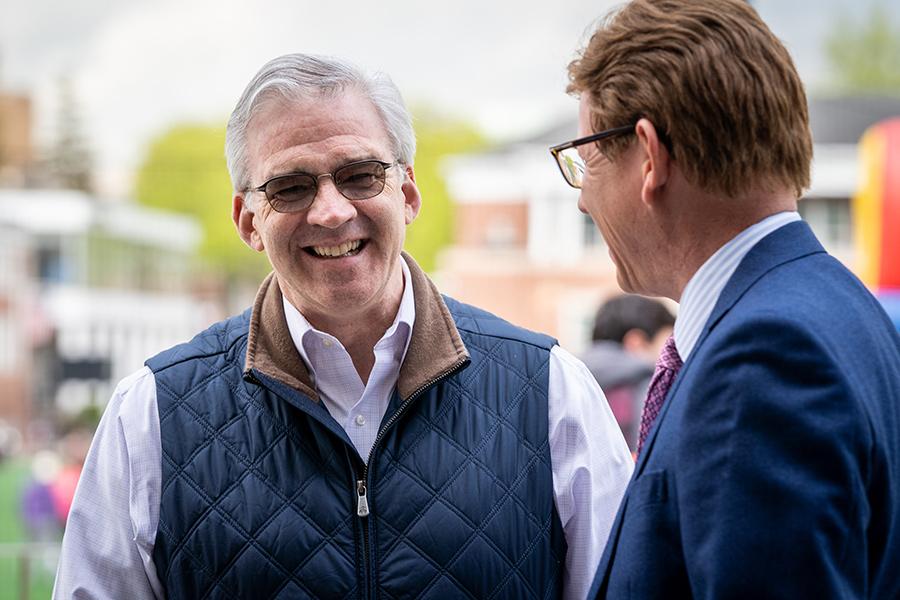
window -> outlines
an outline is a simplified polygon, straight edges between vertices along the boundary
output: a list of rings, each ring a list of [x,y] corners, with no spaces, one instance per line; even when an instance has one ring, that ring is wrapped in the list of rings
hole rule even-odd
[[[60,250],[58,246],[44,247],[38,249],[37,254],[38,271],[40,280],[44,282],[55,283],[60,283],[64,281],[64,275],[63,262]]]
[[[599,230],[589,215],[581,213],[583,234],[584,247],[588,249],[595,248],[603,248],[605,243]]]
[[[824,197],[808,197],[802,199],[798,204],[799,214],[810,225],[825,247],[832,251],[845,249],[852,245],[852,228],[850,212],[850,200],[846,198]]]

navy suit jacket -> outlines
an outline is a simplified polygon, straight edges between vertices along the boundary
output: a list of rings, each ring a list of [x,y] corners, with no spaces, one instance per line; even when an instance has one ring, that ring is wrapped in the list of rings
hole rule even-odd
[[[900,338],[877,301],[852,274],[825,252],[805,222],[787,224],[764,238],[747,254],[724,289],[696,345],[674,383],[646,443],[617,515],[589,597],[630,598],[900,598]]]

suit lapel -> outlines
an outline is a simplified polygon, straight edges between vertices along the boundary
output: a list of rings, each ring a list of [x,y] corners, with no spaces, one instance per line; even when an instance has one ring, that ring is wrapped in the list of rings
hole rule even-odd
[[[648,436],[635,470],[635,476],[640,474],[652,450],[657,431],[671,404],[670,400],[675,397],[685,374],[690,368],[702,345],[715,327],[753,285],[773,269],[788,262],[816,253],[824,252],[824,249],[816,238],[806,222],[795,221],[777,229],[760,240],[744,257],[722,291],[687,362],[683,366],[668,393],[662,408]]]
[[[760,240],[745,256],[721,293],[699,339],[687,361],[683,366],[669,391],[658,416],[648,435],[632,476],[632,480],[640,476],[652,451],[658,430],[699,350],[713,329],[734,306],[750,287],[774,268],[787,262],[825,251],[805,221],[796,221],[779,228]],[[597,594],[605,590],[612,562],[621,531],[623,516],[630,494],[628,487],[612,527],[607,544],[588,597],[604,597]]]
[[[715,326],[746,292],[749,288],[773,269],[783,264],[817,253],[825,253],[824,249],[805,221],[795,221],[775,230],[757,243],[745,256],[723,290],[707,322],[692,355]]]

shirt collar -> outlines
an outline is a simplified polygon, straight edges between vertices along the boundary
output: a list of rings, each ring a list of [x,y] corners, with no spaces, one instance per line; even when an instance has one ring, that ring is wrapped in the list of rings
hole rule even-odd
[[[402,351],[399,363],[402,364],[408,348],[415,317],[415,305],[410,272],[405,260],[401,255],[400,262],[404,285],[400,306],[393,322],[376,345],[392,340],[398,339],[402,341]],[[293,343],[310,372],[314,382],[316,366],[307,351],[304,342],[314,337],[329,339],[335,343],[340,343],[337,339],[325,332],[315,329],[296,307],[295,308],[282,293],[285,317]],[[398,338],[394,336],[403,336]]]
[[[716,251],[696,272],[689,281],[682,295],[679,310],[679,314],[674,326],[674,335],[677,351],[685,363],[700,337],[704,327],[715,306],[722,291],[746,254],[760,241],[770,233],[791,222],[801,220],[797,211],[774,213],[744,230]]]

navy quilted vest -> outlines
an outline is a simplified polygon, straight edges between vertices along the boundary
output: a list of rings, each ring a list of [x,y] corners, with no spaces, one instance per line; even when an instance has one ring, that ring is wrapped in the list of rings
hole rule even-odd
[[[169,598],[553,598],[561,592],[565,544],[554,502],[548,436],[547,398],[550,338],[524,331],[478,309],[445,298],[472,362],[434,382],[402,403],[395,392],[367,468],[346,435],[321,404],[259,371],[242,374],[250,312],[215,325],[195,339],[147,361],[156,378],[162,440],[162,489],[159,523],[153,558]],[[358,516],[360,481],[364,482],[369,516]]]

